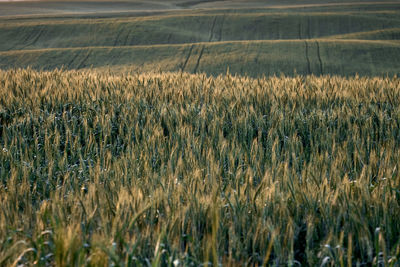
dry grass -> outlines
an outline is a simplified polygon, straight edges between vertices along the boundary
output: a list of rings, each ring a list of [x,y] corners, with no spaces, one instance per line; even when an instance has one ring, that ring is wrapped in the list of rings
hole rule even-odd
[[[399,238],[400,190],[400,80],[396,78],[342,78],[333,76],[277,77],[255,79],[225,75],[213,78],[201,74],[195,75],[180,73],[128,75],[117,76],[92,72],[59,71],[39,72],[28,70],[0,71],[0,265],[76,266],[185,265],[213,264],[236,265],[314,265],[337,266],[364,264],[399,266],[400,248]]]

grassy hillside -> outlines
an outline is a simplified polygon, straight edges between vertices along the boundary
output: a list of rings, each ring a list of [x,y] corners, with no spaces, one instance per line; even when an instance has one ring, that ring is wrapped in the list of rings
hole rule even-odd
[[[63,49],[52,49],[0,52],[0,68],[19,67],[26,67],[31,66],[37,69],[52,69],[62,67],[66,69],[97,68],[105,70],[128,72],[153,71],[185,71],[193,73],[202,72],[215,75],[229,71],[233,73],[249,74],[253,76],[259,75],[288,74],[328,74],[333,73],[346,76],[358,74],[369,75],[395,75],[399,73],[400,67],[400,42],[378,41],[343,40],[316,39],[315,40],[261,41],[220,42],[177,45],[132,46],[120,47],[98,47]],[[352,59],[348,64],[344,64],[346,59]]]
[[[378,12],[367,15],[360,13],[350,14],[344,13],[252,13],[200,15],[196,14],[188,15],[179,14],[166,16],[162,15],[138,18],[104,19],[93,20],[89,19],[59,20],[37,20],[26,22],[19,22],[7,21],[0,25],[0,38],[7,41],[0,44],[0,50],[40,49],[45,48],[84,47],[103,46],[120,46],[166,44],[244,40],[311,39],[309,38],[321,38],[334,35],[395,28],[400,26],[400,19],[380,17],[383,13]]]
[[[140,12],[140,8],[135,12],[129,9],[125,12],[112,9],[107,12],[86,13],[82,12],[52,13],[37,15],[12,15],[12,11],[0,17],[0,41],[0,68],[24,67],[29,66],[39,69],[50,69],[63,67],[69,69],[78,69],[91,67],[105,69],[111,66],[114,71],[151,71],[155,70],[172,71],[182,70],[194,73],[202,71],[215,75],[226,72],[228,66],[232,73],[245,74],[256,76],[284,73],[290,75],[296,73],[301,74],[378,75],[392,75],[399,74],[399,51],[400,3],[392,2],[383,3],[319,4],[297,3],[290,5],[290,1],[281,5],[268,5],[256,8],[228,8],[189,9],[196,3],[189,2],[185,7],[184,2],[170,1],[164,5],[187,8],[183,11],[169,9]],[[59,8],[68,4],[62,1],[51,3]],[[138,1],[128,2],[122,5],[140,5]],[[15,3],[15,8],[21,7],[22,3]],[[31,6],[40,5],[40,3],[30,2]],[[7,7],[11,10],[13,3],[8,3]]]
[[[287,265],[300,264],[304,266],[375,265],[398,266],[400,257],[400,226],[398,220],[400,209],[400,80],[396,78],[289,77],[253,79],[246,77],[191,75],[185,73],[129,75],[109,75],[92,72],[37,72],[30,70],[0,71],[0,241],[0,265],[79,266],[181,265],[186,266],[212,263],[225,265]]]

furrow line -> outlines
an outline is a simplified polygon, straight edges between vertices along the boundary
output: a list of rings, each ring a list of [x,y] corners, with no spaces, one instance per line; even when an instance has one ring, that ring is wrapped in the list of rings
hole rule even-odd
[[[85,57],[78,66],[77,69],[78,69],[82,68],[84,64],[89,57],[92,52],[91,48],[90,50],[89,48],[87,55]]]
[[[191,45],[191,46],[189,50],[188,54],[182,67],[181,70],[184,71],[191,55],[192,51],[194,47],[194,45]]]
[[[44,31],[44,27],[41,27],[40,31],[39,32],[36,37],[35,37],[31,43],[31,45],[35,44],[43,33]]]
[[[34,31],[30,31],[32,32],[30,33],[26,36],[22,42],[25,43],[29,41],[32,37],[34,35]]]
[[[128,45],[128,39],[130,35],[131,31],[132,30],[128,30],[128,32],[125,38],[123,45],[126,46]]]
[[[113,47],[114,46],[115,48],[118,44],[118,41],[123,30],[122,28],[121,30],[119,30],[115,39]]]
[[[194,71],[194,73],[197,73],[201,58],[203,54],[205,47],[205,45],[203,45],[198,58],[197,61]]]
[[[319,61],[320,67],[320,73],[321,75],[325,74],[323,72],[323,65],[320,53],[320,48],[319,43],[318,41],[314,41],[316,42],[317,50],[317,56]]]
[[[219,37],[218,41],[221,41],[222,40],[222,36],[223,28],[225,20],[226,15],[224,14],[222,18],[221,24],[219,32]]]
[[[25,48],[30,46],[34,44],[35,44],[42,34],[44,30],[44,27],[42,26],[41,25],[40,29],[36,35],[36,36],[33,37],[32,35],[30,35],[28,41],[31,37],[32,36],[33,38],[33,40],[29,42],[29,43],[24,46],[23,46],[21,50],[25,49]]]
[[[209,41],[210,43],[214,35],[214,30],[216,22],[217,16],[215,16],[213,22],[212,26],[211,27]]]
[[[72,68],[72,65],[75,60],[76,60],[79,55],[80,54],[82,53],[78,52],[77,52],[70,61],[70,62],[66,64],[67,67]]]
[[[308,44],[306,40],[305,42],[305,54],[307,62],[307,66],[308,74],[311,74],[311,66],[309,57]]]

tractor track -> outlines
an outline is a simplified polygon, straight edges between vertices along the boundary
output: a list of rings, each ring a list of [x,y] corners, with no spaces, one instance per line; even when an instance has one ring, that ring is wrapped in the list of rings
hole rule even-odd
[[[79,69],[83,67],[84,65],[84,64],[89,57],[91,55],[92,51],[91,49],[88,49],[88,53],[87,54],[82,60],[78,66],[77,69]]]
[[[39,32],[32,41],[30,45],[32,45],[36,43],[43,33],[44,31],[44,27],[41,27],[40,31]]]
[[[305,42],[305,54],[307,62],[307,68],[308,74],[311,74],[311,65],[309,57],[309,49],[307,41],[303,41]]]
[[[71,69],[72,67],[72,65],[75,60],[76,60],[79,55],[80,53],[81,55],[81,52],[77,52],[69,62],[66,66],[70,67]]]
[[[22,47],[21,50],[24,50],[25,48],[35,44],[43,33],[44,32],[44,28],[45,27],[41,26],[37,34],[36,35],[32,34],[28,36],[25,40],[26,40],[25,42],[29,41],[28,40],[32,38],[32,41],[31,41],[27,44]]]
[[[209,42],[211,42],[214,35],[214,30],[217,18],[217,16],[215,16],[210,30]]]
[[[222,17],[221,24],[219,32],[219,37],[218,41],[221,41],[222,40],[222,36],[223,28],[226,16],[225,13]]]
[[[33,31],[27,35],[22,42],[25,43],[29,41],[32,37],[34,35],[34,31]]]
[[[194,48],[194,44],[193,46],[192,44],[189,50],[188,54],[183,65],[182,64],[181,70],[184,71],[189,60],[191,56],[193,48]]]
[[[127,32],[123,45],[126,46],[128,45],[128,41],[131,31],[132,30],[128,30],[128,34]]]
[[[203,45],[201,50],[199,54],[199,57],[198,57],[196,65],[194,69],[194,73],[197,73],[200,62],[201,59],[205,48],[205,45]]]
[[[320,69],[320,73],[321,75],[325,74],[323,72],[323,65],[320,53],[320,49],[319,42],[317,41],[315,41],[317,49],[317,56],[319,61]]]
[[[121,33],[122,35],[123,29],[120,29],[118,32],[114,42],[114,45],[112,46],[116,47],[118,45],[118,41],[120,37]]]

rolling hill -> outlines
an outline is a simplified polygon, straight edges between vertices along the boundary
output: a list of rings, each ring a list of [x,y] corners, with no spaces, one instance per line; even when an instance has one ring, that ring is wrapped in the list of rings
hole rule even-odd
[[[220,8],[210,8],[211,3],[179,1],[165,1],[162,7],[159,2],[140,3],[136,1],[123,1],[111,8],[105,0],[96,6],[96,2],[79,2],[73,11],[74,3],[58,2],[51,1],[50,8],[44,9],[44,2],[0,3],[5,8],[0,15],[0,68],[31,67],[39,69],[51,69],[55,68],[76,69],[89,68],[104,69],[111,68],[115,71],[172,71],[205,72],[215,76],[228,70],[234,73],[254,76],[280,74],[291,74],[386,75],[397,75],[400,70],[400,2],[369,2],[312,4],[307,2],[294,5],[289,1],[261,6],[254,3],[246,8],[234,1]],[[23,6],[32,8],[40,13],[31,14],[24,11]]]

